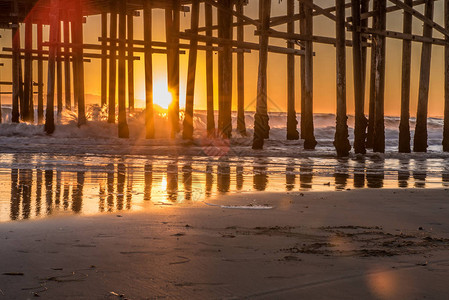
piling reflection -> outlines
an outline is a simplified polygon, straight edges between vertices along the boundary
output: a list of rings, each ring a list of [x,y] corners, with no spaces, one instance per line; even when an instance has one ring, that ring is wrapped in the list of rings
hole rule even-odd
[[[211,196],[212,192],[213,180],[213,166],[209,164],[206,165],[205,178],[205,194],[206,198],[212,197]]]
[[[155,205],[182,204],[190,205],[208,198],[226,194],[249,192],[278,191],[294,191],[298,189],[297,181],[299,176],[299,190],[320,190],[324,191],[345,190],[348,186],[376,188],[408,188],[449,187],[449,170],[446,166],[439,173],[430,168],[435,162],[430,163],[425,160],[399,159],[387,167],[384,159],[376,158],[334,159],[326,165],[315,164],[313,159],[288,159],[285,164],[273,163],[267,159],[256,159],[248,161],[224,161],[201,163],[190,161],[171,161],[164,163],[149,161],[139,164],[131,164],[125,161],[104,163],[101,170],[90,172],[83,166],[78,170],[64,170],[55,165],[31,167],[22,167],[27,163],[17,157],[15,162],[18,167],[10,168],[6,177],[0,178],[7,186],[0,192],[7,197],[6,201],[0,198],[0,221],[9,220],[23,220],[33,218],[41,218],[64,211],[80,214],[131,210],[145,206],[150,202]]]
[[[382,188],[384,184],[384,180],[385,176],[384,171],[384,161],[380,159],[375,159],[370,162],[366,169],[366,175],[367,187],[370,188]]]
[[[241,191],[243,187],[244,181],[244,168],[242,164],[241,163],[237,163],[236,170],[236,189],[237,191]]]
[[[172,202],[176,202],[178,197],[178,162],[174,162],[174,163],[168,165],[167,168],[167,189],[166,187],[167,195],[167,200]]]
[[[354,188],[364,188],[365,186],[365,178],[366,162],[364,157],[360,157],[362,158],[357,158],[354,162],[353,180],[353,184]]]
[[[192,200],[192,168],[191,164],[186,164],[188,165],[184,165],[182,169],[183,177],[184,194],[185,200],[189,201]]]
[[[301,164],[300,167],[300,188],[303,190],[308,190],[312,188],[313,174],[313,162],[311,161],[307,163],[309,164]]]
[[[410,160],[408,159],[402,159],[400,160],[399,161],[400,165],[400,169],[398,171],[398,187],[403,188],[407,188],[410,177],[410,169],[409,171]]]
[[[42,171],[41,169],[37,169],[36,172],[36,197],[35,212],[36,216],[40,216],[41,210],[42,192]]]
[[[335,189],[338,190],[343,190],[346,188],[349,176],[348,166],[347,165],[348,159],[341,159],[340,162],[339,167],[337,167],[336,166],[334,175],[335,183]]]
[[[80,213],[82,209],[83,201],[83,192],[85,176],[85,172],[83,171],[80,171],[76,172],[76,183],[73,187],[72,194],[72,211],[75,213]]]
[[[286,167],[285,175],[286,183],[286,190],[288,191],[290,191],[294,190],[295,186],[296,177],[295,170],[294,166],[289,165],[289,166]]]
[[[255,164],[256,164],[253,169],[253,186],[256,191],[265,191],[267,187],[268,183],[267,166],[266,167],[267,162],[264,160],[256,160]]]
[[[425,160],[415,160],[415,167],[413,171],[413,176],[416,188],[425,188],[426,184],[427,170],[427,161]]]
[[[442,178],[443,186],[448,187],[449,187],[449,173],[448,171],[444,171],[442,174]]]
[[[153,168],[152,164],[148,163],[146,163],[144,167],[144,195],[143,197],[144,201],[151,201],[151,196],[153,184]]]
[[[223,162],[218,165],[217,170],[217,191],[221,194],[225,194],[229,192],[230,190],[230,176],[231,170],[229,164],[230,163]]]
[[[124,164],[120,162],[117,166],[117,184],[116,207],[117,211],[119,211],[123,210],[124,200],[125,181],[126,177],[126,169]]]
[[[53,197],[52,199],[53,193],[52,189],[53,187],[53,170],[45,170],[44,174],[45,182],[46,211],[47,216],[52,214],[53,206]]]
[[[108,171],[107,176],[107,210],[108,212],[112,212],[114,208],[114,171],[115,169],[113,164],[109,164],[107,167]]]

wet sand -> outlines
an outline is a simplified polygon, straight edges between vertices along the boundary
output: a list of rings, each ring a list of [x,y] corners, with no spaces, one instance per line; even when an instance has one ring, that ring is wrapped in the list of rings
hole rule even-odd
[[[124,212],[86,216],[53,216],[43,220],[8,222],[0,225],[0,299],[23,299],[40,296],[46,299],[120,299],[121,295],[129,299],[220,299],[225,298],[290,299],[299,297],[305,299],[447,299],[449,266],[449,189],[383,189],[379,190],[349,190],[338,192],[301,192],[248,194],[221,196],[208,205],[202,202],[188,206],[172,206],[156,205],[142,212]],[[223,207],[246,206],[254,209],[235,209]]]

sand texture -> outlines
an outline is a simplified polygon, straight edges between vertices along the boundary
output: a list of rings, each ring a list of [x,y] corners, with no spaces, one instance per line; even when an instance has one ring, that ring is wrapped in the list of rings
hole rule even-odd
[[[25,299],[39,296],[45,299],[237,299],[245,298],[266,299],[447,299],[449,292],[449,191],[442,189],[404,189],[400,190],[351,190],[339,192],[306,192],[245,194],[219,197],[208,205],[201,203],[191,206],[155,206],[143,212],[85,216],[53,217],[45,220],[1,223],[0,228],[0,299]],[[250,209],[262,207],[271,205],[272,209]]]

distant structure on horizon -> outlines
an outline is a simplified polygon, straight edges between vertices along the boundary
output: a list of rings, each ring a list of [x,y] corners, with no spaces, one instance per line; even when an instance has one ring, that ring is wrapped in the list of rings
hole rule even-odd
[[[167,58],[168,87],[173,99],[168,113],[173,137],[182,130],[183,139],[193,139],[194,94],[198,51],[206,51],[206,78],[200,78],[207,82],[207,129],[210,137],[230,138],[232,129],[231,119],[233,70],[233,53],[237,60],[237,84],[238,130],[241,135],[246,135],[244,112],[244,65],[245,53],[259,51],[259,63],[253,149],[262,149],[265,139],[269,138],[269,124],[267,104],[267,63],[270,53],[285,54],[287,61],[287,81],[288,101],[287,139],[304,139],[304,149],[314,149],[317,143],[314,134],[313,111],[313,77],[314,43],[334,44],[336,50],[337,106],[336,132],[334,145],[339,156],[347,156],[351,149],[348,134],[346,100],[346,47],[351,47],[353,55],[353,75],[355,99],[355,120],[354,151],[363,155],[370,147],[376,152],[385,152],[384,98],[385,90],[385,60],[386,38],[401,39],[403,44],[402,63],[401,112],[399,152],[410,153],[410,99],[411,43],[416,42],[422,44],[417,117],[413,147],[416,152],[427,152],[427,115],[432,45],[444,46],[445,98],[443,151],[449,151],[449,0],[444,0],[444,26],[433,22],[434,0],[335,0],[335,6],[323,8],[311,0],[299,0],[299,12],[295,0],[280,1],[272,4],[271,0],[255,1],[259,8],[259,19],[253,19],[244,12],[249,0],[77,0],[70,1],[54,0],[0,0],[0,28],[12,30],[11,47],[3,47],[0,58],[12,60],[12,82],[0,82],[3,85],[12,85],[12,122],[34,122],[33,86],[37,86],[38,124],[45,122],[45,130],[49,135],[55,131],[54,111],[77,108],[79,125],[85,124],[84,62],[94,59],[101,59],[101,106],[108,106],[108,122],[115,124],[118,105],[118,136],[128,138],[127,110],[134,110],[134,61],[141,58],[134,53],[144,53],[146,104],[146,138],[154,138],[153,101],[153,54],[164,54]],[[179,118],[180,68],[180,55],[188,49],[188,68],[185,115],[182,127]],[[91,15],[101,15],[101,34],[98,45],[85,43],[83,39],[83,19]],[[152,14],[155,9],[165,10],[166,42],[153,41]],[[335,22],[335,37],[315,36],[312,19],[317,16],[324,16]],[[385,30],[388,13],[403,11],[403,32]],[[301,95],[301,114],[300,135],[297,128],[295,101],[295,81],[300,77]],[[134,39],[133,17],[143,12],[143,40]],[[253,26],[260,43],[247,42],[244,35],[244,26]],[[369,91],[369,117],[364,116],[366,72],[370,72]],[[271,17],[272,5],[286,5],[286,15]],[[412,18],[423,23],[423,35],[417,35],[412,33]],[[191,27],[181,30],[180,13],[189,13]],[[218,123],[216,128],[214,118],[214,88],[218,88]],[[270,45],[270,39],[281,39],[287,42],[286,47]],[[205,26],[199,27],[200,5],[204,5]],[[43,24],[49,25],[49,41],[43,41]],[[24,48],[20,41],[19,25],[25,26]],[[300,74],[295,74],[295,56],[300,56]],[[218,52],[218,71],[213,68],[213,52]],[[33,61],[37,61],[37,80],[32,78]],[[48,77],[45,82],[43,74],[44,62],[47,62]],[[434,38],[432,34],[434,30],[442,34],[445,38]],[[367,69],[367,48],[370,48],[370,68]],[[424,15],[415,9],[419,5],[424,5]],[[275,29],[278,25],[286,25],[286,32]],[[214,75],[218,75],[218,87],[214,87]],[[37,25],[37,35],[33,36],[33,24]],[[346,39],[346,30],[352,33],[351,39]],[[126,101],[126,88],[128,84],[128,108]],[[71,99],[72,75],[74,100]],[[47,88],[47,98],[44,102],[44,88]],[[296,33],[295,25],[298,21],[300,30]],[[62,90],[64,80],[65,100]]]

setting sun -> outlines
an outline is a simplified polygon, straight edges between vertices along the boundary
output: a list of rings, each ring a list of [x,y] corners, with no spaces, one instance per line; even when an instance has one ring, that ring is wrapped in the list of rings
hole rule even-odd
[[[155,81],[153,89],[153,103],[161,107],[161,108],[168,109],[172,101],[172,96],[170,92],[168,91],[168,87],[167,82],[163,80],[158,80],[160,81]]]

